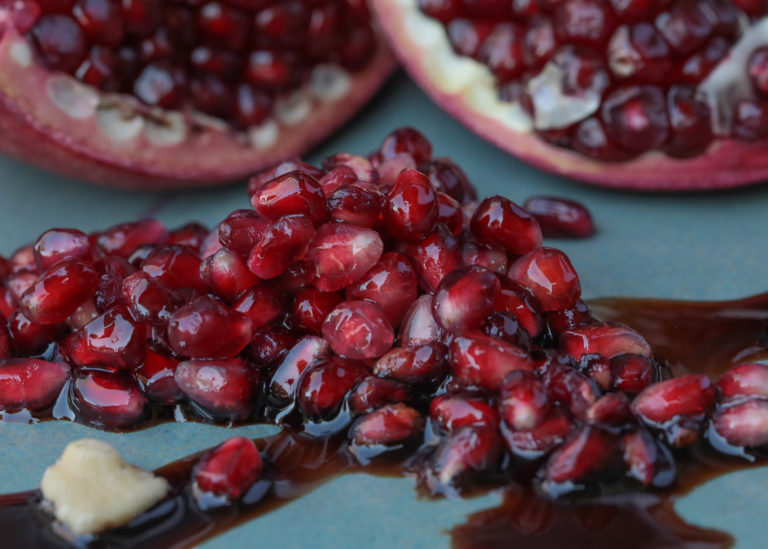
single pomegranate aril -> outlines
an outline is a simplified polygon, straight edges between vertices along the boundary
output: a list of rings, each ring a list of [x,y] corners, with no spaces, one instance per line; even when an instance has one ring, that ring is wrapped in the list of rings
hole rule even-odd
[[[124,258],[120,256],[110,255],[105,257],[95,265],[97,269],[101,274],[95,294],[94,299],[97,309],[102,312],[111,308],[116,305],[123,304],[123,295],[122,285],[125,278],[136,271],[135,267]]]
[[[341,296],[333,292],[322,292],[313,288],[302,288],[296,293],[291,310],[291,317],[293,327],[299,330],[315,334],[320,334],[324,320],[331,312],[342,300]]]
[[[247,316],[251,321],[251,330],[254,331],[263,327],[275,321],[283,312],[283,307],[279,296],[274,289],[264,286],[255,285],[243,292],[233,304],[232,309]]]
[[[162,223],[152,218],[139,221],[121,224],[110,228],[98,235],[97,240],[98,246],[105,255],[117,255],[127,258],[142,244],[152,244],[161,245],[166,243],[169,238],[169,233]]]
[[[443,278],[461,265],[461,251],[458,241],[442,223],[438,223],[434,232],[418,242],[410,244],[407,249],[407,255],[411,259],[420,281],[420,284],[425,291],[432,293],[436,290]]]
[[[201,261],[198,255],[185,246],[173,245],[175,246],[161,246],[154,249],[141,263],[141,270],[153,278],[173,289],[189,289],[202,292],[206,291],[207,287],[201,276]]]
[[[492,272],[482,267],[476,266],[459,268],[445,277],[435,293],[433,300],[433,310],[435,318],[447,331],[457,334],[461,334],[478,329],[486,318],[493,312],[496,299],[501,287],[498,277]]]
[[[133,318],[140,322],[162,325],[170,319],[171,315],[182,303],[182,297],[143,272],[136,272],[125,277],[122,282],[122,296]]]
[[[403,347],[412,348],[439,341],[442,335],[442,330],[432,314],[432,295],[426,294],[421,296],[411,305],[406,314],[400,327],[398,335],[398,339]]]
[[[399,326],[407,312],[418,296],[418,282],[410,262],[405,255],[394,252],[385,252],[374,266],[359,280],[354,284],[347,287],[346,292],[347,299],[366,300],[376,303],[381,307],[393,328]]]
[[[265,218],[253,210],[236,210],[220,223],[218,227],[218,238],[222,245],[238,254],[242,257],[247,258],[249,253],[253,247],[261,241],[270,226],[270,222]]]
[[[613,386],[619,390],[628,393],[638,393],[645,389],[653,380],[654,368],[653,364],[647,357],[631,355],[621,355],[612,358],[610,364],[613,376]]]
[[[442,223],[456,236],[460,235],[464,227],[464,219],[461,205],[457,200],[442,192],[438,192],[438,220]]]
[[[314,231],[312,223],[304,215],[295,215],[282,218],[273,223],[265,233],[262,239],[250,251],[247,266],[258,277],[262,279],[270,279],[276,277],[285,272],[289,265],[302,256]]]
[[[619,427],[632,422],[634,420],[629,399],[623,392],[613,392],[605,395],[596,400],[587,410],[584,417],[589,423],[599,425],[605,428],[613,426]]]
[[[544,379],[547,388],[552,399],[566,405],[577,418],[584,418],[589,408],[594,404],[598,397],[598,391],[590,379],[571,367],[555,363],[548,366]]]
[[[36,271],[25,269],[10,273],[6,278],[6,284],[12,299],[16,305],[21,298],[39,279],[39,275]]]
[[[258,279],[249,269],[241,257],[234,252],[227,249],[223,249],[205,259],[201,265],[201,278],[207,285],[212,293],[230,302],[235,300],[242,292],[257,283]]]
[[[298,341],[285,356],[280,364],[275,370],[268,384],[269,398],[282,405],[287,405],[294,400],[300,379],[306,370],[312,365],[329,354],[327,341],[319,337],[311,336],[305,336]]]
[[[180,360],[147,349],[143,363],[133,370],[134,377],[137,381],[145,395],[152,401],[163,403],[173,403],[179,400],[183,395],[174,378],[175,372]]]
[[[741,448],[751,448],[763,446],[768,444],[768,401],[760,399],[751,399],[743,402],[738,402],[718,409],[712,416],[710,425],[712,430],[731,446]]]
[[[417,164],[429,162],[432,156],[432,147],[430,142],[418,131],[412,128],[407,127],[396,130],[386,137],[379,150],[379,153],[384,160],[391,158],[399,154],[406,154],[412,157]]]
[[[72,387],[71,402],[78,419],[94,426],[110,428],[117,428],[130,426],[140,421],[143,417],[146,398],[137,384],[132,378],[124,374],[118,374],[99,371],[83,371],[75,377]]]
[[[407,169],[400,173],[386,200],[383,217],[384,227],[388,234],[395,238],[411,242],[415,242],[426,236],[433,231],[439,216],[437,194],[428,177],[417,170]]]
[[[551,402],[545,384],[529,371],[517,371],[509,374],[505,379],[500,390],[499,409],[503,420],[506,426],[514,431],[530,430],[542,424],[547,418],[551,409]]]
[[[319,224],[327,217],[325,197],[321,186],[313,176],[303,171],[294,171],[280,176],[259,188],[251,197],[251,202],[255,210],[260,214],[269,219],[276,220],[289,215],[303,214],[314,224]]]
[[[322,327],[322,334],[335,353],[348,358],[357,359],[369,359],[381,356],[392,347],[394,339],[394,332],[380,307],[374,303],[363,301],[352,300],[341,302],[326,318]]]
[[[281,330],[277,330],[266,328],[255,332],[246,351],[251,360],[256,366],[261,368],[273,366],[276,362],[284,357],[296,342],[296,337],[289,332]]]
[[[350,224],[337,222],[323,225],[314,233],[305,258],[307,268],[315,286],[322,291],[337,291],[360,280],[379,260],[383,251],[383,243],[379,234],[374,230]]]
[[[201,296],[175,311],[169,320],[168,327],[168,342],[172,349],[180,355],[193,358],[224,358],[233,357],[245,348],[251,337],[251,321],[249,317],[239,312],[228,308],[216,299],[209,296]]]
[[[493,248],[480,245],[466,240],[462,245],[462,261],[465,266],[476,265],[483,267],[495,273],[506,275],[508,268],[508,258],[506,252],[498,248]]]
[[[15,310],[8,319],[8,332],[11,338],[11,344],[16,353],[23,355],[32,355],[43,351],[60,336],[65,330],[65,326],[61,324],[39,324],[31,321],[19,310]]]
[[[520,255],[526,254],[542,244],[542,233],[537,221],[527,212],[511,201],[501,196],[495,196],[486,199],[480,204],[472,217],[470,224],[472,233],[478,241],[486,245],[500,247],[513,254]]]
[[[142,363],[146,355],[146,330],[144,326],[133,321],[127,310],[123,308],[115,308],[99,316],[84,326],[67,339],[65,353],[71,361],[81,366],[103,366],[113,368],[117,370],[130,370]]]
[[[77,309],[80,304],[96,290],[98,283],[98,275],[91,265],[77,260],[69,260],[60,263],[43,273],[37,281],[19,298],[19,306],[24,315],[32,321],[41,324],[53,324],[62,322]]]
[[[349,401],[352,411],[359,413],[367,413],[386,404],[408,401],[411,397],[411,392],[408,386],[393,380],[383,379],[373,376],[367,376],[354,388],[349,397]]]
[[[508,313],[502,313],[496,312],[489,316],[483,326],[482,333],[492,338],[501,340],[525,349],[530,347],[530,339],[526,331],[522,329],[516,317]]]
[[[547,326],[553,335],[559,337],[563,332],[579,328],[588,324],[592,321],[591,315],[588,307],[582,300],[578,300],[574,306],[570,308],[553,311],[549,311],[546,315]]]
[[[659,488],[666,488],[674,482],[676,477],[676,469],[674,459],[668,448],[653,437],[649,431],[642,429],[634,432],[628,433],[623,436],[623,457],[627,470],[627,476],[634,479],[647,486],[653,486]]]
[[[454,374],[458,380],[466,386],[476,386],[493,390],[499,389],[507,375],[511,372],[518,370],[533,371],[534,365],[527,353],[516,346],[483,336],[468,337],[461,336],[454,339],[450,347],[450,361]]]
[[[509,269],[509,278],[519,283],[530,290],[541,305],[544,311],[550,311],[569,308],[575,305],[581,294],[580,282],[576,273],[567,256],[559,250],[553,248],[541,247],[518,259]]]
[[[419,170],[429,176],[432,183],[436,190],[444,193],[452,197],[461,204],[463,204],[473,201],[477,198],[476,191],[466,175],[454,162],[447,158],[439,158],[419,166]]]
[[[297,401],[304,416],[312,420],[329,419],[339,411],[343,400],[356,383],[371,373],[363,364],[348,360],[334,358],[313,366],[302,377],[297,392]]]
[[[525,288],[520,284],[505,277],[501,277],[502,288],[496,299],[495,309],[500,312],[508,313],[514,316],[525,331],[532,337],[538,336],[542,331],[544,327],[544,319],[541,305],[531,291]]]
[[[560,350],[579,361],[583,355],[599,354],[609,358],[624,354],[633,354],[648,357],[652,355],[651,348],[642,336],[630,328],[620,323],[596,323],[563,332],[560,336]]]
[[[379,187],[373,183],[356,182],[338,187],[329,198],[328,203],[329,214],[332,219],[345,222],[364,227],[375,227],[381,223],[385,197]]]
[[[244,437],[232,437],[203,455],[195,466],[192,475],[195,490],[221,497],[228,501],[237,500],[257,480],[261,473],[263,465],[259,451],[253,441]]]
[[[373,373],[380,377],[386,377],[412,385],[427,385],[435,383],[442,379],[447,372],[447,366],[445,358],[445,347],[439,343],[429,343],[416,348],[394,348],[378,359],[373,367]]]
[[[46,408],[52,404],[63,387],[70,374],[69,366],[63,363],[49,362],[43,360],[20,358],[0,358],[0,408],[4,411],[15,411],[23,409],[36,410]]]
[[[544,237],[577,238],[584,238],[592,236],[595,230],[591,214],[582,204],[574,201],[556,197],[544,196],[535,196],[527,199],[523,206],[538,222]]]
[[[559,446],[571,431],[573,426],[572,422],[565,413],[556,408],[551,415],[534,428],[523,430],[514,430],[507,427],[506,423],[502,423],[502,432],[508,447],[512,453],[525,459],[537,459],[547,454],[555,448]]]
[[[417,436],[422,432],[424,425],[424,420],[416,410],[401,403],[387,404],[359,418],[352,427],[350,431],[350,437],[355,445],[359,446],[392,445],[405,442]]]
[[[237,358],[224,360],[190,360],[179,363],[174,374],[176,383],[183,393],[215,418],[234,420],[243,420],[249,416],[254,406],[257,388],[259,384],[259,373]]]
[[[34,244],[34,253],[35,263],[40,272],[45,271],[62,260],[72,260],[76,259],[89,260],[92,253],[89,240],[86,234],[74,229],[52,229],[43,233]]]
[[[495,409],[481,398],[472,398],[468,396],[446,394],[434,398],[430,404],[430,416],[441,430],[450,433],[467,426],[476,427],[484,427],[495,430],[499,424],[499,415]]]
[[[745,363],[734,367],[729,370],[718,379],[717,386],[720,392],[721,401],[732,401],[750,397],[764,397],[768,398],[768,365],[757,363]]]

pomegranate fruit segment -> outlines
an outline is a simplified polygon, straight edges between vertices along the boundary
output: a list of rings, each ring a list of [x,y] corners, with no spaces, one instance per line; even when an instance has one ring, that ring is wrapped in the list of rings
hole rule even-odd
[[[563,175],[608,186],[654,190],[718,188],[762,181],[768,176],[765,121],[768,102],[768,7],[764,3],[724,0],[644,2],[596,0],[493,2],[474,0],[373,0],[373,9],[396,54],[417,83],[450,114],[496,146],[538,166]]]
[[[300,154],[335,130],[371,98],[395,66],[371,19],[366,2],[336,0],[273,2],[179,2],[100,0],[61,2],[21,0],[1,5],[0,66],[5,77],[0,84],[0,118],[8,129],[0,140],[0,150],[49,169],[103,184],[141,188],[186,187],[230,180]]]

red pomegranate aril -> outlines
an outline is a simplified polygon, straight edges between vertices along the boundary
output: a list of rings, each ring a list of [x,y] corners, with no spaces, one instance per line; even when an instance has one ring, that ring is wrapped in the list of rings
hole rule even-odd
[[[598,390],[588,378],[570,366],[555,364],[550,364],[544,377],[547,388],[552,399],[565,405],[570,409],[574,416],[581,419],[585,417],[588,409],[594,404],[598,397]]]
[[[134,368],[144,361],[146,354],[146,330],[144,325],[135,323],[125,308],[117,308],[109,311],[93,320],[67,339],[65,352],[71,361],[81,366],[104,366],[119,370],[129,370]]]
[[[34,253],[35,263],[41,273],[61,261],[78,259],[87,260],[91,259],[91,252],[89,239],[85,233],[74,229],[50,229],[42,234],[36,241],[34,245]]]
[[[584,354],[599,354],[609,358],[623,354],[630,354],[648,357],[652,356],[651,348],[642,336],[630,328],[620,323],[595,323],[564,332],[560,336],[560,350],[578,361]]]
[[[307,270],[305,261],[299,260],[288,267],[279,280],[280,287],[285,293],[294,294],[301,289],[307,286],[311,286],[311,280]]]
[[[241,209],[233,212],[223,221],[219,224],[218,231],[219,239],[222,245],[231,250],[237,253],[242,257],[247,258],[249,253],[254,246],[260,242],[266,233],[270,226],[270,222],[258,213],[253,210],[247,210]]]
[[[578,202],[557,197],[545,196],[535,196],[527,199],[523,206],[538,222],[544,237],[577,238],[585,238],[593,235],[595,231],[591,214],[588,209]]]
[[[174,380],[184,394],[216,419],[242,420],[248,417],[253,408],[259,383],[259,373],[237,358],[222,360],[190,360],[178,363],[174,375]]]
[[[541,305],[544,311],[551,311],[569,308],[575,305],[581,294],[580,283],[576,272],[567,256],[559,250],[553,248],[541,247],[521,257],[510,267],[508,275],[510,279],[519,283],[530,290]]]
[[[653,381],[654,367],[650,359],[644,356],[628,355],[621,355],[613,358],[610,363],[613,376],[613,386],[618,390],[627,393],[638,393],[645,389]]]
[[[754,398],[743,402],[737,402],[731,405],[720,408],[711,417],[711,428],[731,446],[739,448],[751,448],[763,446],[768,444],[768,400]]]
[[[352,427],[350,431],[350,437],[355,445],[362,446],[389,445],[401,443],[414,438],[422,432],[424,425],[424,420],[418,411],[401,403],[395,403],[385,405],[361,417]]]
[[[142,271],[128,275],[122,282],[122,296],[133,318],[137,321],[161,325],[168,321],[173,313],[183,302],[181,296],[168,288],[158,281],[152,278]]]
[[[60,14],[41,15],[31,32],[39,53],[42,57],[45,64],[53,69],[68,72],[75,71],[85,53],[86,45],[86,40],[80,27],[75,20],[66,15]]]
[[[377,184],[379,175],[369,160],[361,156],[344,153],[339,153],[326,158],[323,162],[323,168],[329,171],[340,166],[344,166],[353,172],[357,181],[365,183]],[[327,192],[325,196],[330,196]]]
[[[9,274],[6,278],[5,283],[8,290],[14,303],[18,303],[24,293],[26,293],[37,281],[39,277],[38,271],[28,270],[19,270]]]
[[[381,223],[385,196],[376,184],[370,183],[357,182],[344,185],[335,190],[328,200],[328,208],[330,217],[335,220],[347,222],[362,227],[375,227]]]
[[[523,59],[527,67],[532,68],[538,68],[545,64],[553,55],[557,47],[557,38],[555,35],[554,26],[550,18],[543,16],[539,16],[531,19],[530,23],[525,32],[523,40]]]
[[[178,401],[183,395],[176,382],[174,376],[180,360],[148,349],[143,362],[133,372],[134,377],[149,400],[156,402],[169,404]]]
[[[530,338],[525,330],[521,328],[517,319],[513,314],[495,312],[487,318],[482,328],[482,333],[489,337],[507,342],[522,348],[530,348]]]
[[[96,264],[96,269],[101,273],[97,289],[94,296],[95,303],[98,310],[103,312],[118,304],[122,304],[123,296],[122,289],[122,285],[125,278],[136,271],[135,267],[123,257],[114,255],[105,256],[105,257]]]
[[[481,45],[490,34],[493,29],[493,24],[481,21],[474,21],[463,18],[458,18],[449,22],[446,29],[449,40],[454,51],[460,55],[471,57],[477,57]]]
[[[412,385],[429,385],[440,381],[447,373],[447,367],[445,357],[446,351],[444,346],[439,343],[429,343],[416,348],[403,348],[397,347],[392,349],[379,359],[373,366],[373,373],[378,376],[392,379]]]
[[[470,241],[464,241],[462,244],[462,263],[466,266],[477,265],[499,274],[506,275],[508,268],[508,258],[506,253],[502,249],[483,246]]]
[[[10,2],[6,8],[6,15],[7,19],[0,23],[0,32],[5,30],[8,25],[14,26],[20,34],[24,34],[30,30],[38,20],[42,11],[40,3],[36,1],[31,0],[27,1]]]
[[[484,39],[476,53],[477,60],[487,66],[499,82],[507,82],[521,75],[524,69],[523,32],[521,27],[513,23],[500,23],[495,25],[488,36]]]
[[[469,203],[477,198],[476,192],[465,173],[452,160],[445,158],[439,158],[426,163],[419,165],[419,171],[427,175],[430,179],[435,189],[450,196],[456,200],[461,204]]]
[[[665,151],[671,156],[685,158],[698,155],[707,149],[714,137],[712,131],[711,113],[709,106],[696,96],[696,89],[691,86],[672,86],[667,93],[667,104],[670,126],[670,137],[665,147]]]
[[[593,403],[587,410],[584,416],[589,423],[599,425],[603,427],[622,426],[634,421],[634,416],[631,409],[631,403],[625,393],[621,392],[613,392],[602,396]]]
[[[501,417],[508,428],[517,431],[533,429],[543,423],[547,418],[552,407],[545,384],[529,371],[517,371],[509,374],[505,379],[500,389],[499,406]]]
[[[518,347],[504,342],[483,336],[468,337],[462,336],[455,338],[451,344],[449,358],[454,374],[459,381],[466,386],[476,386],[487,389],[496,390],[502,386],[504,380],[509,373],[518,370],[533,371],[534,365],[527,353]]]
[[[720,394],[721,400],[726,401],[731,401],[751,397],[763,397],[768,398],[768,365],[760,363],[744,363],[736,366],[730,369],[719,378],[717,384]]]
[[[519,284],[505,277],[501,277],[502,288],[496,299],[496,303],[495,307],[496,311],[511,314],[515,316],[520,324],[531,337],[536,337],[541,333],[544,327],[544,320],[541,305],[536,298],[530,291]]]
[[[207,287],[201,276],[201,261],[199,256],[188,247],[176,245],[168,245],[155,248],[141,263],[141,270],[153,278],[161,282],[170,288],[179,290],[186,289],[202,292],[206,291]]]
[[[248,347],[248,352],[251,359],[259,367],[270,367],[286,355],[296,342],[296,338],[293,334],[285,331],[266,328],[255,332]]]
[[[273,223],[265,233],[263,237],[250,252],[248,259],[248,268],[257,276],[262,279],[270,279],[279,276],[295,261],[303,255],[314,231],[314,227],[308,218],[302,215],[294,215],[281,218]]]
[[[426,483],[432,493],[449,493],[453,490],[458,488],[467,475],[477,475],[489,472],[499,464],[503,454],[503,442],[497,430],[493,428],[467,426],[458,429],[444,438],[436,450],[430,461],[429,468],[426,474]]]
[[[297,392],[297,400],[300,408],[305,417],[314,420],[330,419],[339,411],[346,396],[359,380],[370,374],[370,370],[361,363],[337,358],[333,358],[311,367],[302,377]]]
[[[585,326],[591,322],[591,315],[588,307],[582,300],[578,300],[574,306],[569,308],[553,311],[546,312],[546,322],[550,332],[557,337],[565,331],[572,330]]]
[[[146,34],[152,32],[156,26],[160,24],[162,17],[161,9],[163,4],[158,0],[121,0],[123,18],[127,32],[135,34]]]
[[[570,43],[579,43],[590,46],[602,46],[606,41],[614,25],[614,17],[611,9],[601,0],[566,0],[562,2],[558,2],[554,12],[554,23],[556,34],[559,40]]]
[[[644,22],[631,25],[625,25],[620,27],[614,32],[608,45],[608,61],[612,71],[617,77],[642,79],[647,82],[654,83],[662,83],[668,76],[673,67],[670,47],[661,35],[652,24]]]
[[[227,249],[222,249],[201,263],[201,277],[208,286],[211,292],[229,302],[233,301],[245,290],[256,284],[259,280],[249,269],[241,257],[236,253]]]
[[[248,184],[248,192],[249,196],[253,196],[260,189],[267,184],[280,177],[291,172],[299,171],[310,175],[317,180],[323,176],[323,172],[314,166],[302,161],[298,156],[290,159],[283,161],[269,169],[257,173],[250,178]]]
[[[429,162],[432,156],[432,147],[430,142],[419,132],[412,128],[405,127],[396,130],[386,137],[379,150],[379,152],[383,160],[394,157],[395,155],[404,153],[412,156],[414,160],[417,164]]]
[[[8,289],[0,285],[0,313],[6,318],[10,317],[16,308],[17,301]]]
[[[110,428],[118,428],[133,425],[142,419],[146,402],[146,398],[136,382],[126,374],[112,373],[101,371],[82,371],[75,378],[72,386],[71,403],[78,419],[94,426]]]
[[[705,375],[687,375],[657,383],[648,387],[636,397],[633,403],[633,409],[636,415],[651,426],[656,427],[663,427],[665,423],[673,422],[678,419],[698,419],[703,417],[714,403],[716,398],[716,388]]]
[[[315,225],[321,223],[327,216],[325,196],[322,188],[316,179],[308,173],[301,171],[294,171],[280,176],[262,186],[251,197],[251,202],[255,210],[260,214],[269,219],[276,220],[289,215],[303,214]]]
[[[645,485],[660,488],[669,487],[676,479],[676,469],[673,457],[667,447],[655,439],[649,431],[641,429],[634,432],[628,433],[623,436],[623,458],[627,471],[626,475]]]
[[[323,224],[314,234],[305,257],[305,264],[315,286],[322,291],[337,291],[360,280],[380,259],[384,246],[380,235],[374,230],[346,223],[334,223]]]
[[[442,330],[432,314],[432,296],[428,294],[424,294],[414,301],[406,313],[398,333],[398,339],[402,347],[413,348],[439,341],[442,336]]]
[[[484,427],[496,430],[499,424],[499,415],[495,408],[481,398],[473,398],[469,396],[445,394],[434,398],[430,404],[430,416],[439,428],[448,433],[453,432],[464,427]]]
[[[435,291],[445,276],[461,265],[461,249],[458,241],[453,235],[442,223],[438,223],[434,232],[418,242],[409,244],[407,250],[407,255],[411,260],[419,278],[420,284],[424,290],[431,293]]]
[[[374,303],[356,300],[349,300],[341,303],[327,316],[322,327],[322,334],[330,346],[338,355],[353,359],[367,359],[380,357],[391,348],[394,340],[394,332],[382,309]]]
[[[210,494],[228,501],[232,501],[241,497],[259,477],[264,466],[258,449],[253,441],[244,437],[232,437],[209,451],[201,457],[195,466],[192,474],[193,490],[200,498],[204,494]]]
[[[338,293],[332,292],[324,292],[311,288],[303,288],[296,293],[291,310],[291,321],[294,328],[298,330],[308,332],[314,334],[320,334],[324,320],[337,305],[342,302],[342,297]]]
[[[116,47],[122,42],[124,33],[119,5],[109,0],[78,0],[72,10],[75,17],[86,37],[91,41],[111,47]]]
[[[0,410],[7,411],[15,411],[23,409],[38,410],[50,406],[55,400],[70,375],[70,369],[67,364],[34,359],[18,358],[0,358]]]
[[[479,242],[491,246],[500,247],[513,254],[520,255],[526,254],[541,245],[542,239],[542,233],[537,221],[527,212],[511,201],[501,196],[495,196],[486,199],[480,204],[472,217],[470,224],[472,233]]]
[[[353,169],[343,165],[332,168],[319,179],[319,183],[323,189],[324,193],[327,198],[331,198],[336,191],[346,186],[356,184],[359,180]],[[332,209],[331,204],[328,209]]]
[[[166,243],[169,238],[169,233],[162,223],[152,218],[139,221],[121,224],[110,228],[98,235],[97,242],[104,255],[117,255],[128,258],[136,248],[143,244],[152,244],[161,245]]]
[[[495,274],[485,268],[477,266],[459,268],[445,277],[435,293],[433,300],[433,314],[442,327],[451,332],[460,334],[479,329],[486,318],[493,312],[495,301],[501,286],[499,280]]]
[[[349,399],[349,403],[353,412],[360,413],[367,413],[386,404],[402,402],[410,400],[412,396],[411,391],[407,385],[393,380],[380,378],[373,376],[368,376],[362,379],[350,394]]]
[[[298,385],[301,377],[308,368],[329,354],[328,342],[322,338],[314,336],[305,336],[298,341],[285,356],[280,364],[275,370],[268,384],[269,395],[272,400],[284,405],[292,402],[295,398]]]
[[[696,2],[688,0],[673,4],[667,11],[661,13],[655,20],[656,27],[676,52],[683,54],[690,53],[702,45],[712,32],[712,23],[707,13],[703,2]]]
[[[759,139],[768,135],[768,101],[756,101],[747,100],[738,102],[734,109],[733,134],[738,137],[745,140],[754,140]]]
[[[32,322],[23,314],[21,310],[17,310],[12,313],[8,319],[8,332],[11,338],[12,346],[16,353],[23,355],[32,355],[43,351],[52,343],[64,333],[66,327],[62,324],[40,324]]]
[[[395,238],[411,242],[417,241],[431,233],[439,217],[437,194],[428,177],[416,170],[408,169],[400,173],[386,200],[383,216],[384,227],[388,234]]]
[[[10,257],[9,261],[11,265],[11,271],[16,272],[26,270],[34,271],[36,268],[34,257],[34,244],[28,244],[15,250]]]
[[[512,453],[525,459],[537,459],[558,447],[571,431],[573,426],[572,422],[564,412],[556,408],[551,415],[534,428],[526,430],[512,430],[502,423],[502,432],[508,447]]]
[[[611,361],[607,358],[600,355],[584,355],[580,361],[580,370],[589,378],[596,383],[599,388],[603,391],[609,391],[614,388],[614,375],[611,366]]]
[[[168,325],[168,343],[175,352],[182,356],[193,358],[228,358],[237,355],[251,340],[251,321],[249,317],[237,311],[230,309],[211,296],[201,296],[175,311],[170,318]]]
[[[652,149],[656,149],[665,143],[669,135],[670,128],[664,93],[660,88],[653,86],[631,86],[616,89],[607,96],[603,103],[601,115],[609,141],[628,153],[639,154]]]
[[[95,292],[98,285],[98,274],[90,264],[75,260],[68,260],[57,264],[42,274],[33,286],[29,288],[19,300],[19,306],[27,318],[34,322],[42,324],[53,324],[62,322],[77,309],[79,305]]]
[[[0,312],[0,359],[11,357],[13,352],[11,344],[11,338],[6,327],[6,320],[4,315]]]
[[[145,66],[134,82],[132,93],[143,102],[149,105],[170,109],[180,106],[183,94],[183,90],[186,85],[186,78],[181,69],[163,61],[157,61]]]
[[[747,69],[752,85],[757,92],[764,96],[768,95],[768,48],[763,47],[755,50],[750,56],[747,63]]]
[[[280,297],[274,289],[265,286],[255,285],[242,293],[237,299],[232,306],[233,310],[243,314],[251,320],[251,329],[255,331],[273,322],[284,312]]]

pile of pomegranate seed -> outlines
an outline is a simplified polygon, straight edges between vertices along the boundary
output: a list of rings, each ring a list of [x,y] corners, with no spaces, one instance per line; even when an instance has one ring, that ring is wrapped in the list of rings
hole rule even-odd
[[[321,0],[257,1],[233,0],[206,2],[186,0],[15,0],[19,29],[26,32],[46,68],[67,72],[85,83],[105,91],[131,94],[147,105],[176,110],[196,110],[222,119],[241,129],[259,125],[272,111],[275,97],[296,90],[312,78],[312,68],[323,64],[355,71],[365,66],[377,49],[376,38],[371,28],[366,3],[356,0]]]
[[[704,152],[716,136],[753,140],[768,136],[768,52],[762,35],[751,42],[755,51],[733,57],[749,80],[737,90],[734,86],[714,101],[701,86],[749,28],[768,12],[768,3],[748,0],[668,0],[655,2],[646,0],[418,0],[419,10],[441,23],[455,52],[484,64],[495,78],[501,99],[518,102],[530,113],[534,127],[544,139],[598,160],[626,160],[651,150],[660,150],[673,157],[694,157]]]
[[[578,275],[563,251],[542,245],[542,227],[530,213],[501,195],[478,202],[465,174],[451,162],[433,157],[431,144],[415,129],[395,130],[369,158],[341,153],[326,159],[321,168],[290,160],[250,180],[251,209],[235,210],[212,231],[194,223],[170,232],[155,219],[126,223],[89,235],[73,229],[51,229],[0,263],[0,408],[8,419],[53,416],[113,430],[176,414],[223,422],[272,421],[314,436],[348,436],[347,450],[363,463],[404,447],[419,451],[418,470],[423,484],[437,494],[461,489],[463,481],[477,475],[488,479],[511,459],[539,463],[539,487],[552,497],[591,486],[591,481],[630,477],[643,485],[666,486],[675,480],[675,464],[670,450],[691,445],[704,435],[720,451],[748,456],[751,448],[768,444],[768,366],[750,363],[733,368],[715,384],[702,375],[665,379],[644,338],[626,326],[595,321],[582,300]],[[258,478],[262,463],[252,442],[235,438],[202,459],[194,474],[195,489],[212,501],[236,499]],[[570,202],[560,209],[537,198],[531,207],[562,233],[583,208]]]

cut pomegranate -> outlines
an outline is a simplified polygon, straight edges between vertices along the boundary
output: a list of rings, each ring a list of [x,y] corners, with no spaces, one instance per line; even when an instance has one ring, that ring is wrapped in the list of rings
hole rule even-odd
[[[369,359],[381,356],[391,348],[394,340],[394,333],[381,308],[372,302],[351,300],[342,302],[328,315],[322,326],[322,333],[331,348],[339,355],[354,359]]]
[[[239,359],[229,359],[227,360],[191,360],[179,363],[176,369],[174,378],[179,388],[193,401],[216,418],[243,420],[251,413],[254,403],[254,399],[259,382],[259,374]]]
[[[48,407],[52,404],[64,385],[70,374],[70,370],[67,364],[33,359],[11,358],[0,359],[0,408],[4,411],[16,411],[22,409],[36,410]]]
[[[253,441],[244,437],[232,437],[203,455],[197,463],[192,474],[195,489],[204,492],[230,500],[234,500],[240,497],[254,483],[261,473],[263,464],[259,451]]]
[[[373,0],[374,11],[402,64],[430,97],[470,129],[502,149],[549,171],[602,185],[640,189],[683,190],[726,187],[761,181],[768,175],[768,164],[761,153],[765,146],[766,37],[762,18],[768,11],[764,3],[709,0],[702,2],[611,2],[600,0],[571,0],[556,2],[513,2],[511,7],[498,2],[398,2],[394,0]],[[696,90],[695,97],[681,89]]]
[[[21,11],[12,2],[2,7],[3,33],[0,43],[0,65],[8,78],[2,86],[4,133],[0,148],[10,154],[52,170],[102,184],[141,188],[196,186],[240,178],[256,170],[301,153],[322,140],[366,103],[395,66],[390,55],[372,28],[365,4],[342,8],[333,0],[290,4],[292,9],[257,3],[185,3],[89,1],[58,3],[28,0]]]

